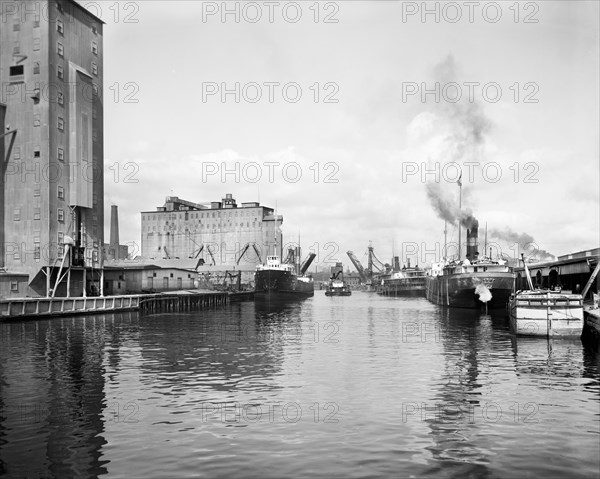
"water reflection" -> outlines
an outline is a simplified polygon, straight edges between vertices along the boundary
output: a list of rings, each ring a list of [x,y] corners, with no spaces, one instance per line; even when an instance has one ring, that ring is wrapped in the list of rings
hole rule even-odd
[[[6,324],[0,325],[0,381],[1,385],[0,404],[0,472],[13,477],[52,477],[96,476],[106,472],[106,461],[102,460],[101,450],[106,441],[104,437],[104,412],[106,401],[104,393],[105,373],[103,360],[105,349],[114,352],[107,355],[113,366],[118,364],[120,341],[113,327],[115,315]],[[123,315],[118,317],[117,321],[124,319]]]

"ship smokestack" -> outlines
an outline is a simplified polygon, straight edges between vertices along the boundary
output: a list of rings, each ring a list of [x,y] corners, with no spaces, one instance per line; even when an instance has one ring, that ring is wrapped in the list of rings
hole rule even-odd
[[[478,251],[478,224],[476,220],[467,231],[467,246],[466,257],[469,261],[473,261],[477,259],[479,254]]]
[[[109,248],[114,251],[114,259],[117,260],[119,259],[119,237],[118,214],[118,205],[111,205],[111,212],[110,235],[110,239]]]
[[[399,257],[398,256],[394,256],[393,269],[395,271],[400,271],[401,267],[400,269]]]

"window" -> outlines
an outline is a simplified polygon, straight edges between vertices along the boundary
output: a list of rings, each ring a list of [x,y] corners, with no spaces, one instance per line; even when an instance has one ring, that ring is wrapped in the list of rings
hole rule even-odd
[[[35,145],[34,148],[34,158],[40,158],[41,154],[40,150],[40,146],[39,145]]]
[[[57,22],[57,31],[60,35],[64,35],[64,25],[62,21],[63,20],[58,19]]]
[[[14,42],[13,50],[13,54],[16,55],[18,55],[20,52],[20,45],[18,41],[16,42]]]
[[[20,209],[15,209],[13,213],[13,221],[20,221],[21,217],[21,213]]]
[[[64,150],[62,147],[58,147],[57,152],[57,159],[60,161],[64,161]]]
[[[64,57],[64,48],[62,43],[61,42],[57,42],[57,53],[59,56]]]
[[[92,62],[91,65],[92,73],[97,76],[98,74],[98,67],[96,62]]]
[[[92,41],[91,46],[91,50],[94,55],[98,55],[98,46],[96,41]]]
[[[98,34],[97,27],[94,25],[92,25],[91,28],[93,34],[96,35]]]
[[[13,156],[14,159],[20,159],[21,157],[21,152],[20,147],[16,146],[13,151],[14,151]]]
[[[57,67],[57,75],[58,79],[64,79],[64,70],[63,66],[59,65]]]
[[[64,222],[64,210],[62,209],[58,209],[57,216],[59,222]]]
[[[40,62],[36,62],[38,61],[34,62],[33,70],[33,74],[39,74],[40,72]]]
[[[64,233],[62,232],[58,232],[58,237],[57,235],[59,245],[63,245],[64,243]]]
[[[34,188],[34,197],[39,197],[40,195],[40,189],[39,185]]]
[[[33,27],[35,28],[39,28],[40,24],[40,20],[39,17],[35,17],[34,21],[33,22]]]
[[[34,114],[34,127],[38,127],[40,126],[41,118],[40,114]]]
[[[37,245],[34,245],[34,260],[38,260],[41,259],[41,249],[39,244],[35,244]]]
[[[16,281],[11,281],[10,286],[11,292],[18,292],[18,282]]]
[[[41,218],[41,213],[40,208],[34,208],[34,212],[33,217],[34,220],[40,220]]]
[[[20,76],[24,75],[24,66],[22,65],[13,65],[15,66],[10,66],[9,70],[9,74],[11,77]]]
[[[14,260],[19,260],[20,258],[20,253],[18,250],[14,252],[13,257]]]
[[[58,120],[57,125],[59,130],[64,131],[64,119],[62,117],[58,117]]]
[[[35,51],[39,51],[40,49],[41,39],[39,38],[34,38],[33,41],[33,50]]]
[[[60,186],[58,186],[57,193],[58,198],[60,199],[64,199],[64,187]]]
[[[64,105],[64,96],[63,92],[58,92],[57,97],[57,101],[59,105]]]

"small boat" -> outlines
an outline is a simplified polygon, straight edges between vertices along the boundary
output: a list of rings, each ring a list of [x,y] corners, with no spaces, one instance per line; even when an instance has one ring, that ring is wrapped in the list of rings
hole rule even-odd
[[[554,337],[567,337],[580,336],[582,332],[584,323],[583,296],[577,293],[565,292],[559,289],[534,289],[527,265],[522,257],[530,290],[518,291],[510,297],[508,305],[511,327],[517,335]]]
[[[343,280],[343,271],[341,263],[337,263],[336,267],[340,269],[334,272],[330,278],[326,288],[325,295],[328,296],[351,296],[351,290],[347,283]]]
[[[337,280],[330,280],[327,285],[325,293],[326,296],[349,296],[352,294],[351,290],[345,281]]]

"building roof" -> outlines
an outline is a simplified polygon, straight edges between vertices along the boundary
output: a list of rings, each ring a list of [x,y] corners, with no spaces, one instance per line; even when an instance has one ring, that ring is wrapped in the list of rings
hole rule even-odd
[[[105,25],[106,23],[94,14],[92,12],[76,1],[74,0],[65,0],[67,1],[71,4],[75,6],[89,15],[96,21],[101,24]]]

